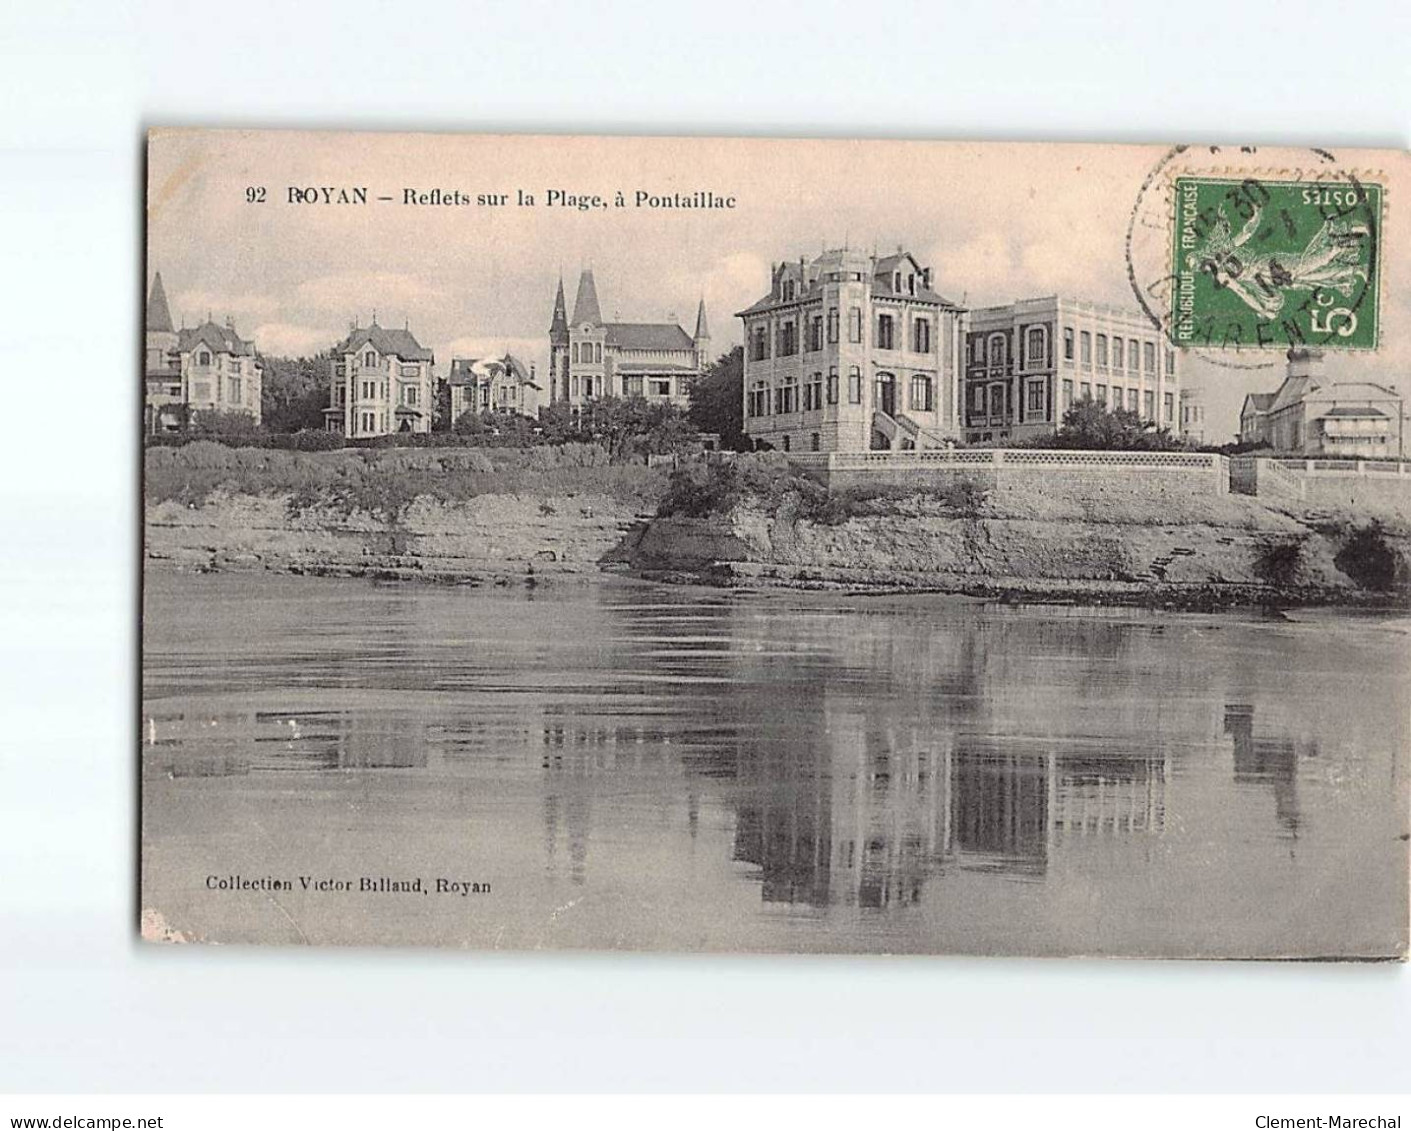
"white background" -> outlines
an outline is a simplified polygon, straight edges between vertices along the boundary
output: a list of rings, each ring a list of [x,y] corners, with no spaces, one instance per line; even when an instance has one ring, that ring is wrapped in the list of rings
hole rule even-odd
[[[142,130],[153,124],[230,124],[500,131],[705,133],[1406,146],[1411,95],[1407,6],[1314,3],[930,3],[664,4],[267,3],[92,5],[9,0],[0,9],[0,371],[6,407],[0,456],[0,1089],[44,1091],[601,1089],[610,1088],[1411,1091],[1411,977],[1403,967],[917,960],[828,960],[144,948],[135,940],[135,602]],[[1390,201],[1389,223],[1405,222],[1407,202]]]

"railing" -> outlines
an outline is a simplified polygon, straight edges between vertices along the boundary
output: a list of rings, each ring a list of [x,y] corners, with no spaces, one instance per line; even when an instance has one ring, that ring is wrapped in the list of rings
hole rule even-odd
[[[1340,475],[1366,475],[1411,478],[1411,461],[1380,459],[1367,460],[1314,458],[1278,458],[1260,461],[1277,466],[1291,475],[1297,474],[1325,476]]]
[[[1108,451],[1052,449],[991,449],[939,448],[896,451],[890,450],[847,453],[793,453],[788,458],[815,467],[825,467],[831,471],[947,465],[966,467],[1039,466],[1077,468],[1108,468],[1117,467],[1205,471],[1227,476],[1228,457],[1212,453]]]

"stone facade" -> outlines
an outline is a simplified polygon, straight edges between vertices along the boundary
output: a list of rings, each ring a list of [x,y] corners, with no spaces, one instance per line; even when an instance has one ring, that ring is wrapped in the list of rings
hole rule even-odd
[[[656,323],[605,322],[601,315],[593,272],[587,268],[581,273],[571,321],[567,314],[562,279],[558,285],[550,327],[549,401],[580,409],[590,401],[606,396],[637,397],[686,409],[692,383],[710,364],[710,338],[703,299],[699,304],[694,336],[674,322]]]
[[[1052,296],[970,311],[965,342],[965,440],[971,443],[1017,441],[1057,431],[1067,410],[1078,400],[1094,400],[1108,409],[1122,408],[1138,413],[1144,421],[1177,430],[1180,387],[1176,356],[1150,321],[1138,313],[1105,305]]]
[[[351,438],[383,435],[397,432],[430,433],[435,413],[432,351],[421,346],[407,327],[399,330],[380,327],[375,318],[368,328],[351,327],[348,336],[333,347],[329,364],[330,402],[325,412],[326,428]]]
[[[851,248],[826,251],[812,261],[783,262],[772,268],[769,294],[738,314],[744,324],[744,429],[756,446],[785,451],[857,452],[872,449],[940,448],[959,439],[959,372],[962,308],[932,290],[931,270],[906,251],[881,258]]]
[[[501,357],[478,359],[453,359],[448,380],[450,407],[450,420],[453,424],[467,411],[506,413],[515,413],[537,419],[542,392],[533,364],[527,367],[518,359],[507,353]]]
[[[170,433],[185,430],[196,412],[240,413],[251,417],[257,426],[261,420],[262,370],[253,341],[241,338],[229,318],[222,326],[209,317],[199,327],[174,330],[160,274],[155,275],[147,306],[145,325],[145,429],[151,433]]]

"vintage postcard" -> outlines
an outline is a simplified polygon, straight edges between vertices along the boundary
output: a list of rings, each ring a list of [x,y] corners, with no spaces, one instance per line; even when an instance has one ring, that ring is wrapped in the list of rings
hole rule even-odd
[[[191,943],[810,953],[1397,959],[1408,952],[1411,642],[1411,239],[1407,153],[1319,148],[330,133],[161,129],[148,137],[143,394],[141,933],[150,940]]]

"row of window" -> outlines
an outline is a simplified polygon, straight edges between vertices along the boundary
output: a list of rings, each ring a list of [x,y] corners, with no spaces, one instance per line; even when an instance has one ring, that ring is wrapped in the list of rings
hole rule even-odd
[[[209,351],[203,349],[195,355],[195,364],[200,367],[210,367],[213,362],[213,356]],[[238,374],[243,373],[243,362],[237,358],[231,358],[229,362],[229,368],[232,373]]]
[[[626,397],[670,397],[672,393],[672,382],[670,378],[644,378],[640,376],[623,376],[622,395]],[[588,397],[608,395],[611,386],[605,377],[589,375],[573,375],[563,380],[565,395],[573,397],[583,396]]]
[[[820,352],[829,344],[836,344],[839,340],[841,314],[837,308],[830,308],[826,314],[813,314],[804,319],[804,352]],[[774,330],[773,355],[782,357],[797,355],[800,349],[800,321],[790,318],[780,322]],[[875,333],[877,349],[898,349],[898,316],[888,313],[877,315]],[[928,354],[932,351],[933,329],[930,317],[914,316],[911,320],[910,350]],[[768,324],[760,323],[752,327],[749,334],[749,359],[756,362],[771,357],[771,338]],[[848,312],[848,341],[853,344],[863,344],[863,315],[860,307],[851,307]]]
[[[1146,421],[1157,421],[1155,393],[1150,390],[1125,389],[1100,383],[1080,382],[1077,386],[1078,399],[1085,401],[1092,400],[1105,407],[1139,413]],[[1175,399],[1173,393],[1164,393],[1162,397],[1162,412],[1161,419],[1169,424],[1175,420]],[[1075,383],[1070,378],[1062,381],[1062,407],[1065,411],[1073,406]]]
[[[364,380],[358,383],[359,400],[366,401],[385,399],[389,396],[389,381],[380,381]],[[400,383],[400,404],[417,407],[420,403],[420,387],[414,384]],[[345,385],[335,384],[333,388],[333,403],[335,407],[345,403]]]
[[[603,343],[585,342],[573,342],[571,348],[571,359],[573,363],[588,364],[601,363],[603,359]]]
[[[1125,389],[1100,383],[1080,382],[1076,389],[1080,400],[1093,400],[1110,409],[1123,409],[1139,413],[1146,420],[1156,420],[1155,394],[1152,390]],[[1009,419],[1013,408],[1009,385],[996,383],[991,385],[977,384],[972,386],[969,406],[971,418],[992,418]],[[1025,421],[1047,420],[1047,389],[1044,381],[1029,382],[1025,392]],[[1060,410],[1065,412],[1074,405],[1075,381],[1065,378],[1062,382]],[[1165,393],[1162,400],[1163,420],[1170,424],[1174,419],[1174,394]]]
[[[835,366],[824,379],[822,372],[817,372],[801,381],[795,377],[785,384],[773,389],[772,412],[769,386],[763,381],[757,382],[748,392],[746,399],[746,414],[751,417],[758,417],[821,410],[825,404],[834,405],[839,402],[839,375]],[[916,374],[909,381],[907,407],[914,412],[934,412],[936,407],[935,384],[930,375]],[[875,403],[885,411],[896,412],[900,406],[896,393],[895,379],[889,373],[877,376]],[[863,401],[863,379],[860,367],[852,365],[848,377],[848,404],[861,405]]]
[[[381,369],[391,369],[391,357],[380,358],[374,350],[368,350],[362,355],[361,368],[365,370],[383,368]],[[403,377],[413,377],[420,376],[420,367],[415,364],[402,364],[399,368],[399,375]],[[339,366],[339,374],[343,372],[343,367]]]
[[[1155,373],[1158,357],[1155,343],[1084,330],[1076,333],[1073,327],[1064,327],[1063,332],[1063,357],[1068,362],[1079,360],[1083,366],[1092,367],[1095,359],[1097,368],[1123,368]],[[1002,369],[1008,362],[1009,334],[999,331],[988,334],[975,334],[970,341],[970,364]],[[1048,363],[1047,327],[1033,326],[1026,330],[1023,339],[1024,350],[1022,358],[1016,358],[1024,368],[1046,367]],[[1166,374],[1173,374],[1175,369],[1175,351],[1168,348],[1165,352]]]

